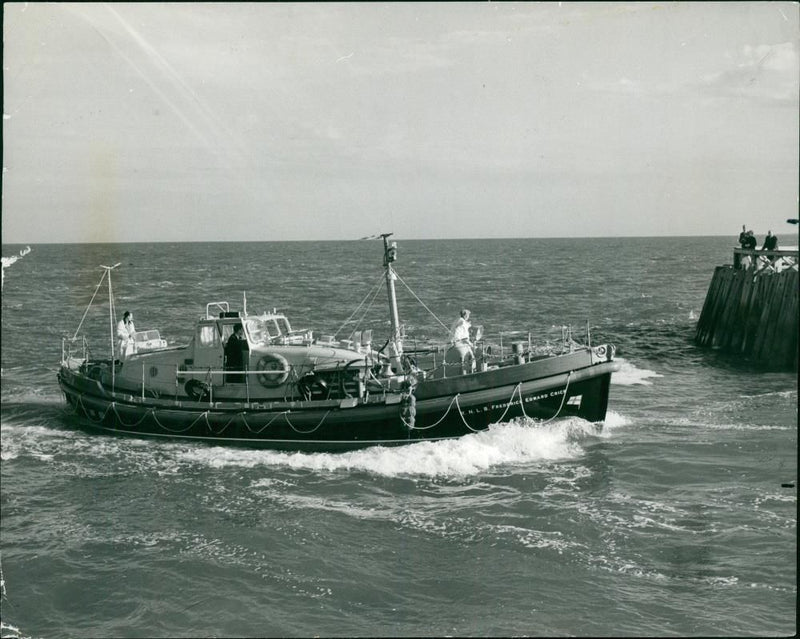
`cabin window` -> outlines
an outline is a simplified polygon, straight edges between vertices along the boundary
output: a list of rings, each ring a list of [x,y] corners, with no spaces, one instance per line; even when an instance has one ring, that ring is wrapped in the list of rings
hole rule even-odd
[[[279,334],[286,335],[290,333],[291,329],[287,319],[282,317],[276,319]]]
[[[258,344],[264,343],[268,344],[270,340],[270,333],[265,321],[260,319],[251,319],[246,322],[246,330],[249,336],[251,342]]]
[[[199,342],[202,347],[214,347],[219,345],[218,333],[214,324],[201,326],[199,330]]]
[[[222,334],[222,339],[223,343],[227,343],[227,341],[233,333],[234,331],[235,324],[224,324],[221,326]]]

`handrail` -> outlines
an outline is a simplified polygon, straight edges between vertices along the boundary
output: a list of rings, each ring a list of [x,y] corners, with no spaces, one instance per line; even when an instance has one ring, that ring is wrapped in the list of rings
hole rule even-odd
[[[81,361],[86,362],[88,358],[88,342],[85,336],[81,336],[79,343],[77,337],[70,338],[64,335],[62,336],[61,361],[62,365],[66,365],[69,367],[70,360],[75,357],[75,349],[78,348],[82,356]]]
[[[781,260],[778,270],[798,270],[798,260],[800,253],[797,248],[783,249],[748,249],[737,247],[733,248],[733,266],[737,269],[741,268],[742,258],[747,257],[751,258],[753,262],[750,266],[756,265],[756,270],[760,270],[768,266],[774,266]]]
[[[796,249],[754,249],[734,248],[733,250],[734,254],[745,255],[772,255],[797,258],[800,254],[800,250]]]
[[[184,377],[201,373],[208,375],[240,375],[244,374],[249,375],[275,375],[284,374],[286,370],[278,370],[274,371],[266,370],[254,370],[250,369],[246,370],[221,369],[217,370],[206,367],[198,367],[194,368],[179,369],[176,374],[177,377]],[[291,369],[294,366],[290,365]]]
[[[211,302],[207,303],[206,308],[206,319],[214,319],[214,316],[211,315],[211,307],[215,306],[222,312],[230,312],[229,302],[225,301],[220,301],[216,302]]]

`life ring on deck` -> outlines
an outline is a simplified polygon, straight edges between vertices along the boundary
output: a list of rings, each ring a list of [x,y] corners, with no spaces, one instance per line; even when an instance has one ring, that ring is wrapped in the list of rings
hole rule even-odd
[[[199,401],[210,392],[208,385],[201,381],[196,379],[191,379],[183,386],[188,396],[195,401]]]
[[[288,378],[290,367],[288,361],[282,356],[278,354],[273,353],[264,355],[260,358],[256,365],[257,374],[256,378],[261,385],[267,387],[276,387],[285,383]]]

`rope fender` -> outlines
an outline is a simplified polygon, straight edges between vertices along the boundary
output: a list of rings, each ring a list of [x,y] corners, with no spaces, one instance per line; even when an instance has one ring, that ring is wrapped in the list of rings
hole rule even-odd
[[[139,425],[150,415],[160,428],[170,433],[179,434],[189,431],[201,419],[205,420],[206,427],[211,434],[219,437],[239,416],[250,433],[260,434],[278,418],[283,417],[292,430],[300,434],[311,434],[319,429],[333,410],[329,409],[315,427],[305,431],[297,428],[288,417],[289,410],[277,414],[258,430],[253,430],[247,420],[245,412],[235,413],[218,432],[213,429],[208,418],[209,410],[205,411],[196,417],[187,427],[178,430],[167,427],[159,420],[156,410],[151,407],[136,423],[126,424],[121,418],[115,402],[111,402],[99,418],[93,417],[89,410],[98,416],[99,412],[95,409],[87,409],[82,395],[78,394],[74,410],[77,414],[77,405],[81,408],[89,421],[99,424],[104,421],[109,411],[113,410],[115,416],[120,425],[126,428],[134,428]],[[434,423],[427,426],[415,426],[416,401],[411,394],[401,407],[400,419],[409,430],[428,430],[437,426],[445,420],[455,404],[462,422],[471,432],[479,432],[485,429],[475,429],[466,420],[459,402],[460,393],[457,393],[451,400],[443,416]],[[526,413],[521,389],[523,384],[519,382],[514,388],[503,412],[497,421],[502,422],[513,402],[515,395],[519,394],[521,412],[528,419],[536,420]],[[573,371],[569,371],[559,407],[553,416],[538,423],[548,424],[558,417],[565,403]]]
[[[563,393],[561,403],[554,415],[546,420],[537,420],[526,413],[524,407],[524,400],[521,389],[522,383],[518,383],[514,388],[504,410],[502,415],[497,419],[497,422],[502,422],[511,406],[515,395],[519,393],[520,406],[523,416],[529,419],[536,421],[540,424],[546,424],[552,422],[560,413],[563,408],[565,402],[573,371],[569,371]],[[436,423],[423,427],[415,426],[412,420],[407,421],[401,412],[400,420],[411,430],[426,430],[434,427],[440,424],[448,415],[454,403],[455,404],[463,424],[472,432],[479,432],[485,429],[476,429],[471,426],[465,418],[459,402],[460,393],[458,393],[452,399],[444,415]]]

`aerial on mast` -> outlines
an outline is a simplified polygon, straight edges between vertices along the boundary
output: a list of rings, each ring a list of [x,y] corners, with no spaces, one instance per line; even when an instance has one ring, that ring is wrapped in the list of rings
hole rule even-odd
[[[397,277],[392,268],[391,263],[396,260],[397,248],[396,242],[389,243],[388,238],[394,234],[391,233],[381,234],[384,245],[384,262],[385,276],[390,309],[391,331],[389,342],[389,355],[391,364],[394,369],[398,373],[402,371],[401,357],[403,352],[403,348],[396,297],[394,281]]]

